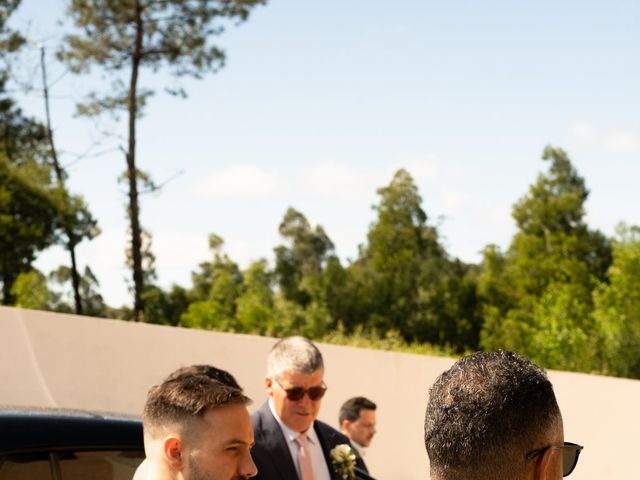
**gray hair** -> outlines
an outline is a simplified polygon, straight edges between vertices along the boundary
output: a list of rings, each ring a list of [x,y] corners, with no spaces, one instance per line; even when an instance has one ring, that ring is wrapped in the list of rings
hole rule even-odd
[[[272,348],[268,356],[267,363],[267,374],[269,377],[277,380],[285,371],[291,371],[308,375],[313,373],[324,366],[322,355],[318,349],[309,339],[299,336],[294,336],[279,340]]]

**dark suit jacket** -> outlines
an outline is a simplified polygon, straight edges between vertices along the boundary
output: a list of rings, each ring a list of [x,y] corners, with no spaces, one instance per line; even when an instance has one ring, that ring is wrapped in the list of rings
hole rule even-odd
[[[258,470],[258,474],[254,479],[259,480],[297,480],[298,478],[293,460],[280,426],[271,411],[267,402],[259,409],[252,414],[252,421],[254,432],[255,444],[251,451],[252,456]],[[349,439],[344,435],[323,422],[316,420],[313,426],[320,441],[332,480],[341,480],[333,470],[329,453],[337,444],[350,444]],[[360,468],[365,468],[361,460],[356,464]]]
[[[368,470],[364,461],[357,448],[355,448],[352,443],[352,450],[356,457],[356,463],[358,467],[363,469],[364,471],[368,473]]]

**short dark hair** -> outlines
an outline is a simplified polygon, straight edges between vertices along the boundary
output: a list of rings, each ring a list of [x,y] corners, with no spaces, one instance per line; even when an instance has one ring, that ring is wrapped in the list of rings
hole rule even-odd
[[[202,418],[208,410],[238,404],[246,405],[251,400],[244,395],[241,390],[204,375],[188,375],[170,379],[151,388],[148,394],[142,417],[145,434],[153,438],[164,430],[166,426],[178,424],[187,428],[192,420]]]
[[[477,352],[459,360],[448,370],[439,376],[430,391],[425,420],[425,443],[431,464],[432,476],[436,471],[439,478],[447,479],[470,478],[517,478],[525,467],[524,456],[528,450],[539,447],[538,443],[562,417],[550,382],[543,369],[515,353],[500,350],[495,352]]]
[[[242,390],[242,389],[233,376],[228,372],[210,365],[204,364],[197,364],[179,368],[170,374],[164,381],[174,380],[181,377],[197,375],[203,375],[218,381],[226,385]]]
[[[342,425],[343,421],[347,420],[351,422],[355,421],[359,418],[361,409],[372,410],[376,410],[377,407],[375,403],[364,397],[352,397],[344,403],[341,408],[339,414],[339,424]]]

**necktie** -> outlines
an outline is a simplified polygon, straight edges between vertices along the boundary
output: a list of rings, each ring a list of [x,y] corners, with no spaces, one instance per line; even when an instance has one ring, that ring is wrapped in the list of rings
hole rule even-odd
[[[298,459],[300,468],[301,480],[313,480],[313,473],[311,457],[308,447],[307,436],[302,432],[297,438],[296,436],[296,441],[299,445]]]

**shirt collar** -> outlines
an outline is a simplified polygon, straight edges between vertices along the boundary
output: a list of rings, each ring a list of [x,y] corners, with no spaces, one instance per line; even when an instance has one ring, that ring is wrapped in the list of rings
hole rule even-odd
[[[268,400],[268,405],[272,414],[281,428],[287,442],[295,441],[300,433],[293,430],[286,426],[281,419],[277,413],[274,405],[271,396]],[[312,426],[305,432],[308,439],[312,444],[319,444],[319,440],[312,423]]]
[[[351,443],[353,447],[354,447],[361,457],[363,457],[367,454],[366,453],[367,448],[361,445],[354,440],[352,438]]]

